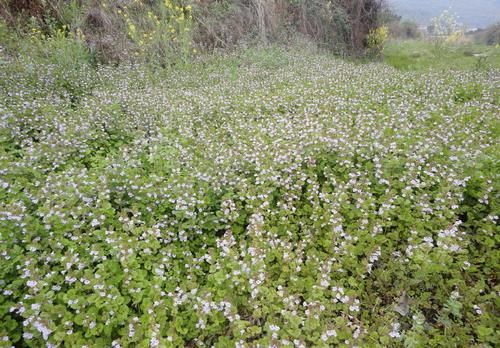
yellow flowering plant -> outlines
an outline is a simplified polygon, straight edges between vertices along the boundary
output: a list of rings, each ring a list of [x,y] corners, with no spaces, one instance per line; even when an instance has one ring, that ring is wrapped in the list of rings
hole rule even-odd
[[[382,53],[384,46],[388,39],[389,35],[389,31],[387,26],[382,26],[370,31],[366,39],[367,47],[370,53],[375,56],[379,56]]]
[[[160,2],[155,6],[150,8],[147,12],[147,16],[143,16],[145,4],[141,1],[137,0],[129,6],[125,6],[119,12],[125,21],[129,40],[135,44],[136,48],[135,54],[138,59],[163,66],[168,66],[180,61],[184,61],[188,59],[192,49],[191,28],[192,30],[192,6],[181,1],[175,0],[167,0]]]
[[[55,64],[62,66],[68,69],[75,69],[90,60],[90,55],[85,43],[85,36],[79,28],[74,28],[70,25],[64,25],[52,28],[48,31],[45,31],[34,21],[30,23],[27,43],[31,47],[26,47],[26,54],[31,54],[34,48],[37,52],[37,55],[41,56]]]

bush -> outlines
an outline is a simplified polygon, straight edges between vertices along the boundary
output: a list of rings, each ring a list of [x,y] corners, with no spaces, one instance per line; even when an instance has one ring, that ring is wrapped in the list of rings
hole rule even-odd
[[[10,25],[22,31],[27,24],[35,22],[38,27],[47,35],[56,28],[60,28],[64,25],[73,27],[76,22],[78,22],[82,3],[82,0],[0,0],[0,16]]]
[[[126,27],[119,15],[108,6],[96,4],[87,9],[83,20],[81,24],[81,29],[85,36],[85,41],[96,60],[103,63],[117,63],[121,61],[128,61],[132,52],[133,43],[129,41],[126,35]]]
[[[252,28],[253,16],[250,8],[241,2],[235,1],[207,1],[193,3],[193,37],[194,43],[199,49],[211,52],[215,50],[225,49],[225,50],[233,48],[256,35],[256,31],[249,28]]]
[[[374,57],[380,56],[389,36],[389,31],[386,26],[382,26],[378,28],[370,31],[366,39],[366,43],[368,50],[368,54]]]
[[[353,24],[347,8],[339,5],[335,6],[329,5],[323,1],[318,1],[313,0],[304,2],[297,18],[297,30],[301,33],[309,37],[321,47],[339,54],[345,54],[353,48],[352,36],[353,34]],[[300,12],[305,10],[305,13]]]
[[[500,24],[496,24],[496,25],[486,29],[485,42],[488,45],[499,45],[500,43]]]
[[[464,26],[458,22],[458,17],[449,12],[450,11],[444,10],[440,15],[435,17],[431,20],[431,24],[428,28],[429,33],[430,33],[435,44],[437,49],[441,48],[442,45],[446,43],[455,43],[461,40],[464,34]]]
[[[33,54],[52,63],[58,67],[65,70],[74,69],[78,69],[82,64],[86,64],[90,62],[90,53],[84,41],[83,33],[78,29],[74,32],[70,31],[68,27],[64,25],[60,28],[54,28],[48,35],[43,32],[34,22],[29,35],[28,40],[24,42],[21,51],[22,54],[29,55]]]
[[[148,63],[165,67],[180,62],[187,62],[191,54],[192,46],[191,32],[192,28],[192,9],[191,5],[183,5],[181,1],[173,0],[160,1],[154,6],[150,7],[139,1],[128,6],[123,6],[122,9],[118,9],[118,13],[122,16],[125,23],[128,37],[134,45],[134,52],[135,58]]]
[[[417,23],[410,21],[404,21],[400,22],[393,22],[389,24],[389,32],[391,37],[399,39],[416,39],[421,38],[422,34],[419,29]]]
[[[488,27],[484,29],[472,34],[476,42],[488,45],[496,45],[500,44],[500,23]]]
[[[341,55],[363,51],[368,32],[377,27],[377,18],[381,9],[379,0],[337,0],[333,1],[319,0],[299,0],[295,1],[279,0],[210,0],[195,2],[181,0],[153,1],[140,0],[134,1],[65,1],[61,0],[25,2],[10,0],[3,8],[2,15],[10,23],[23,25],[32,17],[43,33],[50,37],[52,31],[65,25],[71,31],[81,30],[85,37],[85,41],[96,59],[102,62],[136,61],[140,60],[165,66],[177,61],[187,61],[194,46],[211,51],[218,49],[230,49],[241,44],[261,44],[276,43],[288,45],[296,41],[296,37],[307,38],[321,47]]]

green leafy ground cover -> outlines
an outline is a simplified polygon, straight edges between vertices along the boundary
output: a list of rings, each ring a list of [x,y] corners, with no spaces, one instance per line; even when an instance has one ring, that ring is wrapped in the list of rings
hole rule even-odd
[[[152,73],[137,67],[81,67],[66,70],[28,58],[17,61],[2,55],[0,65],[0,345],[22,347],[397,347],[493,347],[499,344],[498,317],[498,218],[499,70],[402,72],[383,64],[353,64],[325,56],[273,51],[253,52],[197,64],[192,68]]]

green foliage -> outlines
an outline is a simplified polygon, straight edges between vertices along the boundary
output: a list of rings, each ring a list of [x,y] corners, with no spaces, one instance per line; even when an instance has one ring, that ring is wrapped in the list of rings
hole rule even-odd
[[[16,38],[14,34],[9,28],[7,24],[6,24],[4,20],[0,19],[0,42],[2,42],[2,49],[5,50],[10,50],[16,48]]]
[[[475,84],[468,84],[466,85],[462,85],[458,87],[456,92],[454,98],[453,98],[455,102],[468,102],[482,97],[482,95],[483,91],[482,86]]]
[[[73,69],[78,70],[81,66],[89,63],[91,57],[89,51],[84,43],[84,39],[80,31],[73,32],[65,25],[59,28],[55,28],[46,35],[34,22],[30,29],[30,33],[28,40],[24,41],[20,52],[27,57],[33,55],[49,62],[55,65],[60,69],[69,71]]]
[[[383,347],[497,346],[498,270],[498,103],[495,86],[499,70],[402,72],[382,64],[355,64],[319,55],[268,48],[237,51],[230,55],[201,57],[188,69],[152,70],[144,65],[94,66],[77,57],[68,61],[45,54],[15,57],[0,51],[0,241],[0,335],[3,346],[176,347],[336,346]],[[36,33],[33,47],[49,45],[63,53],[63,42],[79,39],[57,32],[45,38]]]
[[[136,58],[140,61],[149,63],[154,65],[169,66],[179,62],[187,63],[192,53],[192,41],[191,37],[192,23],[192,9],[191,5],[186,5],[182,2],[176,1],[167,0],[160,1],[154,6],[150,8],[141,1],[137,1],[130,6],[124,6],[123,9],[119,9],[118,13],[122,15],[127,27],[128,38],[133,42],[136,48],[135,53]]]
[[[381,54],[389,36],[389,31],[386,26],[382,26],[378,28],[370,31],[366,39],[366,42],[369,53],[371,56],[376,57]]]
[[[340,55],[345,55],[351,49],[353,44],[352,39],[353,30],[355,25],[349,15],[350,9],[339,4],[336,6],[331,3],[319,0],[305,0],[298,1],[296,6],[300,9],[307,9],[305,14],[296,19],[301,24],[297,30],[301,30],[312,38],[314,42],[317,42],[321,48],[329,50]]]

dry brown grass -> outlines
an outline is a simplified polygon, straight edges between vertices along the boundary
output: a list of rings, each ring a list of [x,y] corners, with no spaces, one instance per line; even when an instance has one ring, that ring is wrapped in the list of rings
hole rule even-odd
[[[121,20],[116,14],[114,8],[109,8],[105,9],[97,3],[92,5],[87,10],[81,25],[81,29],[85,36],[85,40],[88,46],[99,61],[108,63],[113,62],[117,63],[128,58],[130,48],[130,44],[127,39]]]

